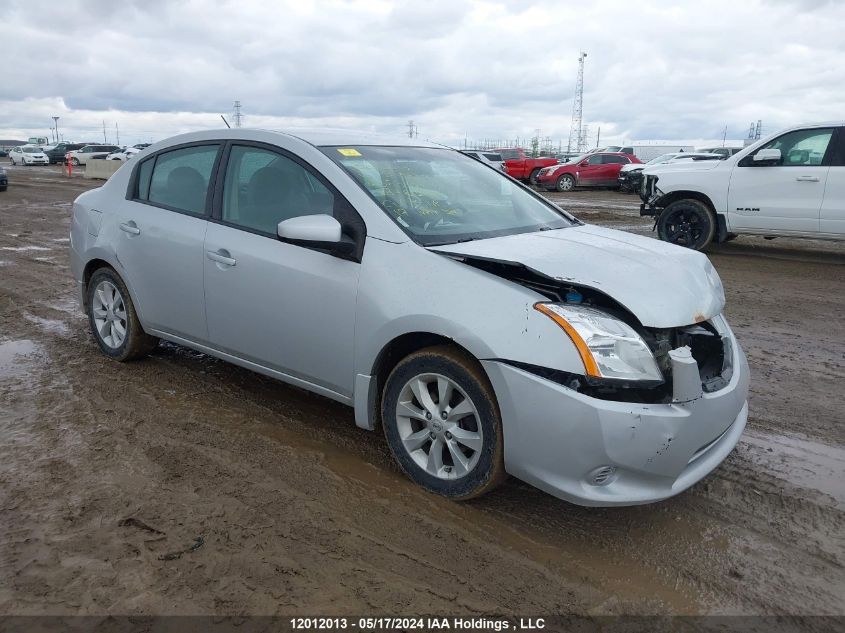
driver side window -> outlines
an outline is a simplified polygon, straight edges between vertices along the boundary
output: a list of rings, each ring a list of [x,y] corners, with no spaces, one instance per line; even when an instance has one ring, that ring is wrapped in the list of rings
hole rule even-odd
[[[333,214],[335,199],[334,194],[296,162],[276,152],[250,146],[234,146],[231,151],[224,185],[222,219],[228,223],[275,236],[279,222],[299,216],[318,214]]]
[[[814,129],[797,130],[785,134],[768,143],[757,150],[768,149],[778,149],[781,153],[781,166],[816,166],[821,165],[833,134],[833,128],[816,128]]]

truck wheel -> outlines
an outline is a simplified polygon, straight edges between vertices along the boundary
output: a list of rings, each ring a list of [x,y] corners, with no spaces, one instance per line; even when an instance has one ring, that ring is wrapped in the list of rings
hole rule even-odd
[[[575,181],[573,177],[568,174],[563,174],[556,182],[556,187],[555,187],[558,192],[565,192],[572,191],[575,186]]]
[[[529,183],[532,185],[537,186],[538,184],[538,180],[540,169],[538,168],[534,168],[536,169],[532,170],[529,176]]]
[[[700,251],[711,243],[715,234],[716,226],[716,219],[714,213],[702,202],[692,199],[684,199],[673,202],[662,211],[657,222],[658,234],[661,240]]]

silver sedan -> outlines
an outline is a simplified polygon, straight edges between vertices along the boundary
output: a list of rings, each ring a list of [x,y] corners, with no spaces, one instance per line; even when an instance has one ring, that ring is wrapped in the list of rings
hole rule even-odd
[[[103,187],[82,194],[74,203],[70,246],[73,275],[95,339],[104,354],[121,362],[151,354],[161,339],[184,345],[352,406],[359,427],[382,430],[399,465],[411,479],[432,492],[465,500],[491,490],[509,473],[561,498],[584,505],[621,505],[653,502],[681,492],[712,471],[736,445],[747,419],[748,367],[741,349],[722,314],[725,301],[720,279],[705,255],[651,239],[587,225],[495,169],[452,150],[432,144],[349,133],[268,131],[235,129],[180,135],[145,149],[113,175]]]

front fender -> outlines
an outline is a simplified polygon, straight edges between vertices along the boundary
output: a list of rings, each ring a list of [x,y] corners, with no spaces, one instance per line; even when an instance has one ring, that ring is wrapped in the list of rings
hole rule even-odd
[[[368,240],[362,267],[356,318],[355,347],[355,394],[356,420],[363,426],[366,419],[371,419],[374,383],[371,379],[379,356],[388,344],[400,336],[411,333],[433,334],[453,341],[470,352],[477,360],[502,359],[532,364],[573,373],[584,373],[583,363],[574,345],[553,321],[533,308],[534,303],[547,300],[544,296],[525,287],[411,243],[396,244],[375,240]],[[444,280],[448,281],[448,297],[443,292]]]

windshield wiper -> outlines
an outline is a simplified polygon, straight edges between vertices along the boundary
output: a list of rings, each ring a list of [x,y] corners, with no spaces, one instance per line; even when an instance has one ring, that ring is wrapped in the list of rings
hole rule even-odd
[[[480,238],[471,237],[456,240],[452,240],[439,242],[431,242],[424,245],[427,247],[438,246],[449,245],[468,242],[474,241]]]

